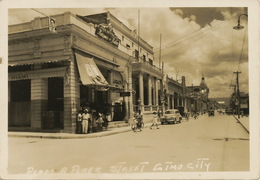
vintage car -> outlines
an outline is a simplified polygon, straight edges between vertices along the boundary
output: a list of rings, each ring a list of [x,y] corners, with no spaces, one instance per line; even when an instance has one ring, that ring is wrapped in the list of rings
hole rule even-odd
[[[214,116],[214,109],[210,109],[208,112],[208,116]]]
[[[182,118],[180,114],[178,109],[168,109],[170,110],[166,110],[161,118],[161,124],[167,124],[172,123],[176,124],[177,123],[181,123]]]

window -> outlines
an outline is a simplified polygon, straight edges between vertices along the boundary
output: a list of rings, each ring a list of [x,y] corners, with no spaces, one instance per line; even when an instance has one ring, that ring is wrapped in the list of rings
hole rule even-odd
[[[139,59],[139,54],[138,50],[135,50],[134,53],[134,57],[137,59]]]
[[[128,44],[125,45],[127,46],[125,47],[130,48],[130,45]]]
[[[122,36],[122,41],[124,41],[124,36]]]
[[[153,65],[153,60],[149,58],[149,64]]]
[[[11,81],[11,101],[14,102],[19,102],[30,101],[31,97],[31,80],[21,80],[17,81]]]
[[[146,57],[147,56],[143,55],[143,60],[146,61]]]

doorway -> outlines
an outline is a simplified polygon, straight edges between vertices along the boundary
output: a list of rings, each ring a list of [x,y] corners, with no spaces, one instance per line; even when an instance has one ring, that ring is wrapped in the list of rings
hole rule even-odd
[[[64,127],[64,97],[63,78],[48,78],[48,106],[47,111],[44,117],[45,117],[43,120],[43,128],[46,129],[63,129]]]
[[[11,81],[10,97],[10,101],[8,110],[9,114],[9,118],[8,125],[11,127],[30,127],[31,123],[31,96],[31,80],[20,80],[18,81]]]

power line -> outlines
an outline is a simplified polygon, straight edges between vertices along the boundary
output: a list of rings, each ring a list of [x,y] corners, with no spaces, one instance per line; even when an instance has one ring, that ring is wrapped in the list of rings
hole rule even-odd
[[[206,32],[207,31],[211,30],[211,29],[219,26],[223,23],[225,22],[221,22],[217,24],[217,25],[209,27],[209,28],[203,31],[202,30],[201,32],[202,28],[200,28],[196,30],[191,33],[180,38],[171,43],[170,43],[164,48],[161,50],[165,50],[165,49],[173,47],[185,41],[192,39],[192,38],[197,36],[201,34]],[[231,16],[230,14],[223,17],[228,18],[230,19],[227,19],[228,21],[233,18],[232,15]],[[194,35],[193,34],[197,32],[200,32]],[[156,54],[159,51],[155,51]],[[181,41],[180,41],[182,39],[183,39],[185,40]],[[185,39],[183,38],[186,38],[187,36],[187,39]],[[230,16],[231,18],[229,18]],[[178,42],[179,40],[180,42]],[[192,37],[189,37],[190,36]],[[172,44],[174,45],[171,45]],[[169,46],[170,45],[172,46]]]
[[[188,46],[201,39],[209,36],[211,34],[206,34],[208,35],[205,35],[196,39],[187,45],[183,45],[179,48],[177,50],[178,50],[182,49],[187,46]],[[215,28],[210,30],[214,31],[221,27],[230,21],[229,19],[228,21],[222,22],[221,26],[219,26],[213,27]],[[173,53],[174,52],[170,52],[165,54],[163,55],[165,56],[169,54]],[[195,37],[199,35],[201,34],[196,34],[198,35],[192,36]],[[167,49],[172,51],[174,50],[171,49]],[[191,39],[188,39],[185,41],[189,40]],[[176,50],[174,51],[175,53],[176,51]]]
[[[206,35],[205,35],[201,37],[199,37],[190,43],[186,45],[184,45],[179,48],[175,50],[169,49],[167,49],[172,51],[170,52],[166,53],[162,56],[166,56],[171,54],[174,53],[179,52],[177,51],[181,50],[186,47],[191,45],[201,39],[208,37],[208,36],[212,34],[208,34]],[[221,26],[216,26],[218,27],[214,27],[214,29],[211,29],[215,31],[216,30],[221,27]],[[222,26],[224,25],[229,22],[227,20],[225,23],[224,21],[222,25],[221,23]],[[199,33],[198,35],[200,35]]]

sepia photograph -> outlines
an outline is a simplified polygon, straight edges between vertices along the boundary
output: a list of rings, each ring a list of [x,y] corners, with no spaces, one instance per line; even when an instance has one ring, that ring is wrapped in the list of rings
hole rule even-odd
[[[117,1],[97,3],[93,1],[61,1],[46,3],[27,0],[20,4],[13,0],[8,3],[4,0],[0,3],[5,26],[1,31],[1,58],[0,62],[2,91],[1,97],[4,108],[1,112],[2,127],[1,138],[4,133],[1,145],[1,156],[4,160],[1,166],[1,179],[40,179],[44,178],[61,179],[259,179],[260,162],[259,153],[259,59],[259,2],[253,0],[247,1],[243,0],[215,3],[210,0],[201,0],[196,3],[188,1],[168,1],[164,4],[157,1]]]

